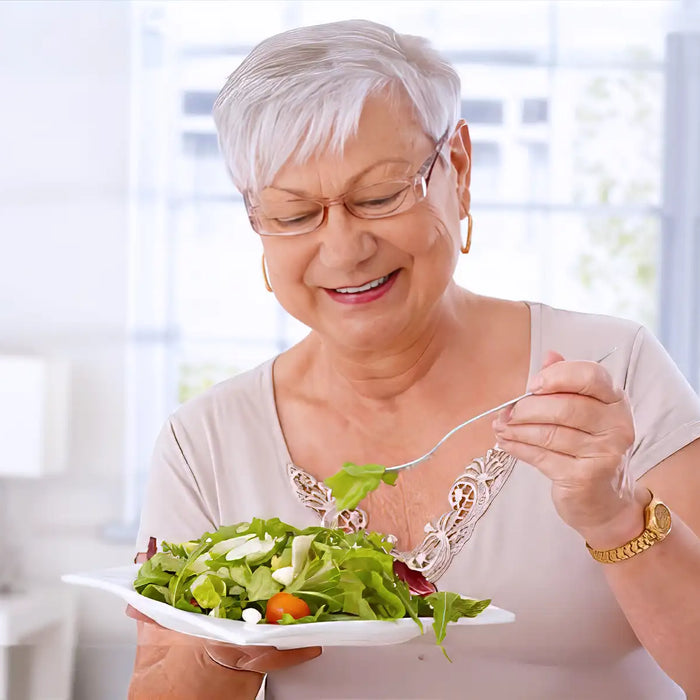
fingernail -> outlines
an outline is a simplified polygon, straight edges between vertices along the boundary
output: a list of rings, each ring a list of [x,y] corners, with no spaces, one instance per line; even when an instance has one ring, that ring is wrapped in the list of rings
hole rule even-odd
[[[512,416],[514,410],[514,406],[512,405],[506,408],[503,412],[501,419],[505,426],[510,420]]]
[[[531,379],[527,386],[527,391],[535,393],[543,388],[544,384],[543,379],[541,375],[537,375]]]

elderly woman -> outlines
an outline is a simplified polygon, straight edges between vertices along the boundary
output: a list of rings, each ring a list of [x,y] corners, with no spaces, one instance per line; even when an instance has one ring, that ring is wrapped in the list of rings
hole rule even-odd
[[[516,613],[516,623],[458,630],[448,639],[452,665],[437,648],[420,641],[387,647],[290,650],[208,645],[139,620],[139,647],[130,698],[254,698],[266,672],[268,697],[282,700],[322,698],[663,699],[700,696],[700,508],[700,402],[654,337],[638,323],[485,297],[455,285],[453,275],[459,256],[469,252],[472,234],[470,203],[471,144],[467,125],[457,119],[461,88],[455,71],[423,40],[365,21],[347,21],[285,32],[260,43],[229,78],[215,105],[215,118],[226,163],[264,248],[263,280],[282,306],[312,330],[297,346],[191,400],[171,416],[157,442],[139,540],[141,550],[149,538],[183,541],[218,527],[254,517],[278,517],[301,527],[316,524],[334,505],[324,482],[343,462],[397,464],[420,456],[457,423],[531,389],[535,393],[492,419],[478,421],[452,437],[430,462],[401,475],[395,487],[384,485],[340,520],[347,529],[368,528],[395,536],[396,555],[443,589],[486,598]],[[614,346],[617,352],[597,363]]]

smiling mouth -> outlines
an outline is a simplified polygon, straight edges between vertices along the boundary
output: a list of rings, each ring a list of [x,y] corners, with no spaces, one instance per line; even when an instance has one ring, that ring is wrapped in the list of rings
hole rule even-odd
[[[388,275],[383,276],[358,287],[347,287],[337,288],[332,291],[342,294],[356,294],[369,291],[369,290],[377,288],[385,284],[395,273],[393,272]]]

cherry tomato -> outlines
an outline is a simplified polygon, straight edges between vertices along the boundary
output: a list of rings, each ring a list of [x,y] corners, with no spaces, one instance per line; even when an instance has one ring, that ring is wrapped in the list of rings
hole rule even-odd
[[[268,601],[266,607],[265,618],[268,623],[277,624],[285,613],[290,614],[295,620],[311,614],[310,609],[306,602],[300,598],[291,594],[284,592],[279,592],[271,597]]]

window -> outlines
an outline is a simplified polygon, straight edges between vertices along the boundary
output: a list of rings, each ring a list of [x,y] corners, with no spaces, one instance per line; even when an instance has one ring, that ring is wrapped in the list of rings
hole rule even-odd
[[[543,98],[524,98],[522,104],[522,114],[521,119],[523,124],[531,124],[546,123],[548,120],[548,101]]]
[[[210,108],[226,77],[259,40],[290,27],[361,16],[391,25],[400,31],[428,36],[459,71],[463,84],[462,115],[470,124],[473,147],[473,196],[474,234],[471,254],[460,262],[457,281],[481,293],[510,298],[538,299],[558,306],[633,317],[659,331],[678,309],[676,303],[660,307],[659,273],[662,259],[662,163],[666,142],[662,111],[667,69],[664,47],[670,4],[663,2],[414,2],[403,5],[399,16],[394,2],[355,3],[282,2],[238,3],[143,2],[134,5],[135,58],[134,85],[134,208],[132,241],[133,293],[129,374],[132,404],[126,522],[135,522],[152,443],[164,419],[181,402],[212,383],[253,366],[301,338],[307,329],[286,314],[264,289],[260,272],[261,245],[248,225],[242,201],[229,182],[217,145]],[[696,313],[693,334],[700,340]]]
[[[500,100],[490,100],[484,99],[480,100],[474,99],[463,99],[461,105],[461,115],[469,124],[502,124],[503,120],[503,102]]]

